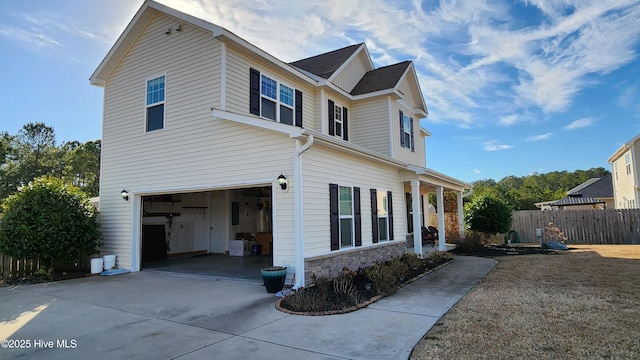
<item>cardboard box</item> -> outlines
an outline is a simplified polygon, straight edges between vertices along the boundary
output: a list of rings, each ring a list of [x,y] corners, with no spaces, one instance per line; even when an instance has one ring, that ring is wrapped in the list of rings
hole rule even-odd
[[[230,240],[229,247],[229,255],[234,256],[244,256],[245,242],[248,248],[248,240]]]

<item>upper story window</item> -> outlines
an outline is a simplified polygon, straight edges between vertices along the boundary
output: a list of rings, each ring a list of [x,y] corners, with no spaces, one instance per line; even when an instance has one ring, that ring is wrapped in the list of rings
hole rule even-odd
[[[618,178],[618,165],[617,167],[618,162],[616,162],[618,161],[614,162],[614,166],[615,178],[616,180],[620,180]]]
[[[411,151],[415,151],[414,141],[413,118],[412,118],[405,114],[401,110],[399,111],[400,129],[400,141],[401,147],[407,148],[411,150]]]
[[[335,136],[343,139],[348,141],[348,110],[346,107],[338,105],[332,100],[328,100],[329,130],[329,135]]]
[[[161,76],[147,81],[146,94],[146,131],[148,132],[165,128],[164,127],[164,121],[165,87],[165,76]]]
[[[286,85],[264,74],[255,69],[250,69],[250,112],[255,115],[281,123],[291,125],[302,127],[302,92]]]
[[[630,154],[628,153],[626,154],[625,155],[625,162],[626,174],[629,175],[631,174],[631,167]]]

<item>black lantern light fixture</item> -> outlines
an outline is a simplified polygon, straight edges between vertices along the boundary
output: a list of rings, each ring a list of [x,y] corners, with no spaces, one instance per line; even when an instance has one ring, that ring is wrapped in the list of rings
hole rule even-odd
[[[124,201],[128,201],[129,199],[129,194],[127,190],[125,189],[123,189],[120,194],[122,198]]]
[[[277,182],[280,186],[282,190],[286,190],[287,188],[287,180],[285,176],[281,173],[279,177],[278,175]]]

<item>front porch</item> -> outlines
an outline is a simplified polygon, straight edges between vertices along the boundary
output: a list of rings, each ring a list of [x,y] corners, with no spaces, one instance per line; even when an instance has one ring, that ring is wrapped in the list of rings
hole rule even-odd
[[[470,189],[470,185],[430,169],[421,169],[415,172],[407,172],[403,174],[407,220],[407,249],[417,254],[425,254],[431,251],[448,251],[455,247],[446,243],[447,233],[447,227],[450,233],[457,232],[460,237],[464,237],[463,198],[471,192],[464,192]],[[438,230],[437,242],[432,246],[428,244],[423,245],[423,229],[432,226]],[[428,194],[435,194],[437,214],[434,222],[429,214],[430,203]],[[445,192],[455,194],[455,201],[448,201],[445,207]],[[449,221],[447,221],[446,211],[454,212],[455,216],[449,216]]]

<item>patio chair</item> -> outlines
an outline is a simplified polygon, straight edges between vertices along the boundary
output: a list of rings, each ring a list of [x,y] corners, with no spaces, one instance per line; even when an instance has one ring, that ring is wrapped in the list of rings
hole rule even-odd
[[[438,229],[432,226],[424,227],[423,225],[422,230],[422,244],[425,245],[429,243],[431,246],[435,246],[435,243],[438,239]]]

